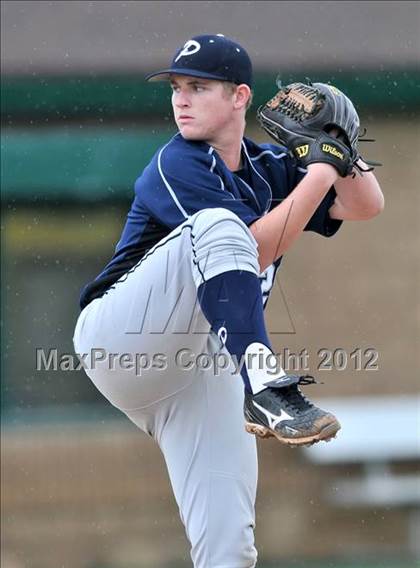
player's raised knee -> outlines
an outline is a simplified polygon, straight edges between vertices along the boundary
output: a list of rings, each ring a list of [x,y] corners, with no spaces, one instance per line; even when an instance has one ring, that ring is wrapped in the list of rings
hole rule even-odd
[[[228,245],[229,236],[236,240],[245,239],[254,248],[256,248],[256,242],[251,232],[245,223],[231,210],[219,207],[201,210],[192,216],[191,220],[194,230],[194,234],[199,239],[201,235],[211,231],[214,238],[224,239]]]
[[[258,275],[259,271],[257,243],[251,232],[243,221],[239,219],[235,213],[223,208],[205,209],[193,216],[191,237],[192,241],[193,267],[194,279],[199,286],[203,277],[207,280],[220,273],[235,270],[243,270],[252,272]]]

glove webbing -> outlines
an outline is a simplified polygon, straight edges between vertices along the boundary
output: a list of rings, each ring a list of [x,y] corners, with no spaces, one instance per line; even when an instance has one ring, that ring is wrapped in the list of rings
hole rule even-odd
[[[316,89],[312,87],[304,85],[300,85],[279,91],[267,104],[270,109],[275,111],[279,111],[290,118],[297,121],[305,119],[316,114],[324,104],[325,96]]]

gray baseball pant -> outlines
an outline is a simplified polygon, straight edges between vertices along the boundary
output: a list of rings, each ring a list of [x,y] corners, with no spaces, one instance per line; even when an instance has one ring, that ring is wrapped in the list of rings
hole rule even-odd
[[[255,438],[245,432],[243,410],[243,383],[240,375],[234,373],[232,362],[228,354],[201,311],[197,298],[197,288],[204,281],[228,270],[246,270],[258,275],[257,243],[246,225],[233,213],[223,208],[202,210],[189,218],[151,249],[138,264],[116,283],[103,297],[93,300],[80,314],[74,334],[75,353],[101,353],[96,362],[86,372],[100,392],[142,430],[154,438],[163,452],[175,497],[191,548],[191,555],[195,568],[254,568],[257,554],[254,544],[255,504],[257,480],[257,458]]]

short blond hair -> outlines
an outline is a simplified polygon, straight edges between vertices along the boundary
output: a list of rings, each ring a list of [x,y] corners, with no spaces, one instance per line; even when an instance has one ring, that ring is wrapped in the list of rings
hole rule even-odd
[[[226,81],[223,81],[223,85],[225,92],[229,95],[233,95],[236,90],[238,86],[238,85],[234,83]],[[247,110],[251,107],[253,99],[253,91],[251,90],[249,99],[248,100],[246,106],[246,110]]]

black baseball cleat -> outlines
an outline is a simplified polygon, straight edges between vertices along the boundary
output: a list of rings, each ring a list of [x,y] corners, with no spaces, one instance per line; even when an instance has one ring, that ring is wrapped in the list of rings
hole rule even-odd
[[[245,390],[244,411],[246,422],[245,427],[248,432],[263,438],[275,437],[281,442],[290,446],[311,445],[321,440],[328,441],[335,437],[341,426],[335,416],[317,407],[304,396],[299,389],[299,385],[308,385],[318,382],[310,375],[303,376],[286,375],[275,380],[264,384],[268,387],[255,395]]]

